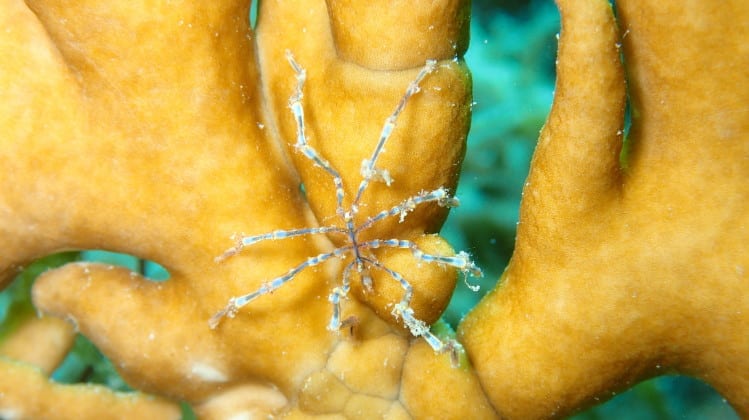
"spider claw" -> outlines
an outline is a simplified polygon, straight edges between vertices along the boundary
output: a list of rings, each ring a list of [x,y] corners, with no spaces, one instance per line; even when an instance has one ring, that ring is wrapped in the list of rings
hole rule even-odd
[[[217,328],[223,318],[226,314],[226,310],[224,309],[215,314],[210,318],[208,322],[210,329],[214,330],[215,329]]]
[[[460,356],[463,351],[463,348],[461,344],[455,340],[451,339],[447,339],[445,343],[445,347],[442,353],[448,353],[450,358],[451,365],[454,369],[460,367]]]
[[[236,304],[236,298],[232,297],[229,301],[225,308],[219,311],[211,317],[209,321],[209,325],[210,329],[216,329],[219,324],[224,317],[229,318],[234,318],[237,312],[238,308]]]
[[[214,262],[217,263],[221,263],[239,253],[239,250],[235,247],[229,249],[222,254],[214,258]]]
[[[460,206],[460,202],[458,198],[449,196],[445,197],[445,198],[438,201],[438,205],[442,207],[451,208],[455,208]]]

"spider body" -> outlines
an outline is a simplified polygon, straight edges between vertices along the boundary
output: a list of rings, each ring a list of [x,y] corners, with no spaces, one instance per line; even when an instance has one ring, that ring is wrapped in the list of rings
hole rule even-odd
[[[294,148],[331,177],[335,189],[336,201],[336,216],[341,224],[316,227],[274,231],[263,234],[240,237],[235,245],[216,258],[217,262],[233,257],[247,247],[264,240],[278,240],[307,235],[337,235],[341,237],[340,245],[333,250],[310,257],[284,274],[266,282],[253,292],[231,298],[225,308],[215,314],[209,321],[210,328],[216,328],[223,317],[234,317],[239,309],[260,296],[271,293],[291,280],[303,270],[319,265],[333,258],[350,259],[343,269],[341,284],[333,289],[328,298],[333,308],[328,330],[337,331],[350,324],[350,320],[341,320],[341,302],[347,298],[351,288],[352,271],[356,271],[366,293],[373,293],[373,282],[370,270],[379,270],[397,282],[403,291],[401,300],[392,306],[392,315],[401,321],[414,337],[421,337],[437,352],[450,352],[454,355],[460,344],[451,340],[442,340],[433,334],[426,323],[416,318],[411,304],[414,293],[413,287],[402,274],[384,265],[375,255],[374,250],[386,248],[408,250],[417,261],[452,267],[467,275],[481,276],[482,272],[464,251],[453,255],[442,255],[425,252],[415,241],[402,239],[362,239],[363,233],[380,221],[395,217],[402,223],[410,212],[423,204],[434,203],[442,207],[454,207],[460,204],[443,186],[434,190],[418,192],[392,207],[370,216],[357,226],[356,220],[362,198],[371,182],[382,182],[389,186],[393,181],[388,170],[376,167],[376,163],[393,131],[399,116],[412,96],[419,92],[419,83],[436,68],[436,61],[428,61],[409,86],[393,112],[385,121],[377,144],[370,158],[361,162],[361,180],[354,198],[348,208],[344,207],[345,193],[343,179],[337,169],[314,148],[308,143],[305,131],[305,119],[302,101],[306,72],[295,60],[291,53],[287,52],[287,59],[295,73],[297,83],[295,91],[288,102],[296,124],[296,141]]]

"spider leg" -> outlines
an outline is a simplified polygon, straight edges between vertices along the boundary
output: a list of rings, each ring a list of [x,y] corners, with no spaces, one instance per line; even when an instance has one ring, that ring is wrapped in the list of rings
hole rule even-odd
[[[228,249],[221,255],[215,258],[216,263],[221,262],[241,252],[246,247],[265,240],[277,240],[312,234],[343,233],[347,233],[344,229],[333,226],[308,228],[284,230],[278,230],[263,234],[248,236],[243,236],[238,239],[236,245]]]
[[[362,258],[362,260],[369,264],[387,273],[395,280],[399,283],[404,290],[404,294],[400,302],[409,307],[413,294],[413,288],[403,276],[399,273],[385,266],[378,261],[372,258]]]
[[[308,144],[305,132],[305,124],[304,109],[302,103],[304,82],[306,81],[306,72],[295,60],[292,53],[287,50],[286,57],[295,73],[297,81],[295,92],[289,99],[289,106],[295,119],[297,131],[297,140],[294,146],[296,150],[300,152],[318,166],[327,172],[333,179],[336,191],[337,214],[343,216],[344,212],[343,205],[344,191],[342,178],[338,171],[321,155],[310,145]]]
[[[350,289],[350,273],[356,262],[357,261],[353,261],[345,267],[343,274],[343,280],[341,286],[334,288],[328,299],[333,306],[333,314],[327,328],[330,331],[339,331],[342,325],[340,300],[346,298]]]
[[[318,265],[334,257],[341,257],[351,250],[352,246],[345,246],[336,249],[330,252],[320,254],[309,258],[290,270],[285,274],[264,283],[255,291],[247,294],[230,298],[225,308],[215,314],[209,321],[209,325],[211,329],[215,329],[223,317],[233,318],[239,309],[259,297],[271,293],[292,279],[304,269]]]
[[[432,349],[438,353],[449,352],[451,356],[451,363],[456,367],[458,363],[458,354],[462,347],[455,340],[449,339],[444,341],[431,332],[430,327],[423,321],[416,318],[410,304],[413,294],[413,287],[397,272],[388,268],[377,261],[369,258],[364,258],[364,261],[373,266],[388,273],[394,279],[399,282],[404,290],[404,295],[400,302],[393,307],[392,314],[397,319],[401,319],[410,332],[415,337],[422,337]]]
[[[413,309],[401,302],[394,306],[392,313],[396,318],[400,318],[409,329],[412,335],[423,338],[432,349],[437,353],[449,353],[451,358],[451,364],[456,368],[459,364],[459,355],[462,351],[462,345],[453,339],[442,340],[433,333],[431,331],[428,325],[422,321],[414,317]]]
[[[368,228],[375,223],[383,219],[397,215],[400,215],[400,222],[403,222],[408,213],[412,211],[419,205],[430,202],[436,202],[443,207],[456,207],[460,204],[457,198],[450,196],[446,188],[442,187],[432,191],[423,191],[416,195],[408,198],[399,204],[388,210],[385,210],[367,219],[366,221],[356,228],[355,232],[358,233]]]
[[[354,209],[359,202],[370,181],[374,179],[383,181],[389,186],[392,181],[387,170],[380,170],[375,167],[377,160],[384,149],[385,144],[390,137],[396,125],[397,119],[405,107],[409,99],[420,90],[419,83],[436,68],[436,60],[427,60],[425,65],[410,84],[391,115],[387,117],[381,131],[380,137],[371,157],[362,161],[361,174],[363,177],[352,205]]]
[[[396,239],[389,239],[385,240],[379,239],[375,239],[358,245],[362,248],[370,248],[374,249],[384,247],[410,249],[415,258],[424,262],[442,264],[454,267],[458,269],[465,274],[469,274],[475,277],[482,277],[484,272],[472,261],[469,254],[463,251],[451,256],[447,256],[425,253],[413,241]]]

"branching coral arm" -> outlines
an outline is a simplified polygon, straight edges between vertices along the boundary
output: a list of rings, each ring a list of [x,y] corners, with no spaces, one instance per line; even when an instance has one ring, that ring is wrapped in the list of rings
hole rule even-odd
[[[496,291],[486,297],[464,320],[459,331],[489,397],[503,416],[519,418],[559,417],[610,397],[644,378],[676,371],[709,381],[744,417],[749,413],[749,334],[749,295],[744,268],[749,265],[749,144],[746,140],[749,132],[749,48],[744,40],[749,36],[749,2],[729,1],[717,8],[711,2],[653,2],[634,0],[615,2],[623,39],[619,39],[608,1],[558,1],[562,17],[557,86],[552,112],[542,133],[523,194],[515,251]],[[629,86],[632,111],[629,153],[622,157],[625,168],[619,168],[624,82],[620,65],[620,42]]]
[[[34,258],[60,249],[101,248],[130,253],[162,263],[171,273],[169,281],[157,286],[137,276],[104,267],[70,266],[36,284],[35,299],[38,309],[76,320],[79,328],[119,365],[126,380],[135,387],[179,399],[203,400],[217,380],[230,381],[224,361],[218,362],[216,344],[221,340],[206,327],[211,314],[225,303],[226,295],[216,293],[220,278],[227,287],[251,270],[236,264],[217,265],[213,260],[232,233],[280,228],[278,221],[306,225],[298,190],[278,187],[292,183],[289,169],[262,131],[258,83],[245,2],[222,2],[210,6],[185,3],[178,6],[151,2],[122,5],[89,2],[32,4],[33,14],[23,2],[5,1],[0,14],[4,27],[0,40],[3,56],[14,58],[0,72],[2,98],[0,160],[6,172],[0,183],[0,232],[9,248],[0,258],[3,284],[18,267]],[[253,270],[283,272],[310,253],[310,247],[298,242],[287,244],[283,256],[253,264]],[[306,331],[293,340],[313,348],[331,339]],[[207,329],[203,338],[169,327],[174,333],[159,334],[166,324],[196,331],[195,324]],[[183,349],[176,357],[160,358],[166,341]],[[122,325],[114,313],[138,314]],[[185,387],[180,378],[195,377],[193,384]],[[136,50],[133,37],[144,40]],[[147,367],[159,359],[159,370]],[[290,345],[287,355],[298,354]]]
[[[600,371],[594,375],[609,375],[608,359],[588,360],[586,366],[565,367],[558,359],[579,351],[582,338],[565,333],[575,325],[566,326],[559,312],[583,311],[585,302],[565,302],[566,295],[550,283],[550,273],[544,271],[545,263],[564,264],[569,258],[566,253],[586,253],[585,248],[568,246],[572,238],[591,236],[595,242],[601,233],[591,233],[580,225],[581,216],[597,222],[612,217],[604,212],[614,197],[621,133],[624,104],[624,79],[617,47],[618,33],[610,6],[604,1],[569,2],[559,1],[562,18],[558,62],[559,72],[552,111],[542,131],[524,191],[515,252],[496,292],[487,296],[461,324],[462,337],[489,395],[500,411],[509,417],[534,418],[558,413],[559,407],[578,404],[598,381],[589,379],[579,382],[589,372]],[[530,305],[523,298],[525,288],[531,288],[545,297],[538,304]],[[562,334],[552,345],[546,341],[552,335]],[[560,278],[560,288],[575,287]],[[552,331],[542,331],[548,325]]]
[[[49,419],[64,417],[69,418],[87,418],[93,415],[109,418],[139,418],[173,420],[179,419],[181,415],[178,405],[160,398],[156,398],[138,393],[123,394],[117,393],[102,385],[65,385],[48,379],[37,370],[30,366],[0,358],[0,368],[3,373],[3,379],[0,383],[0,414],[4,418],[18,418]]]
[[[556,69],[557,77],[552,108],[541,132],[533,158],[532,169],[523,192],[524,210],[543,209],[544,214],[533,218],[538,226],[548,230],[544,232],[545,240],[552,242],[564,235],[560,230],[569,231],[580,217],[586,217],[607,206],[619,195],[622,181],[619,158],[622,145],[626,87],[620,53],[619,31],[612,15],[605,4],[598,1],[586,1],[578,7],[568,6],[566,0],[559,1],[562,21]]]

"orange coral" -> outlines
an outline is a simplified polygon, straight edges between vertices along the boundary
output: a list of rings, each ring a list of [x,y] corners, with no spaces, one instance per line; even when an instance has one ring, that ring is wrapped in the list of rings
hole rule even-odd
[[[515,251],[498,289],[481,302],[462,324],[461,335],[489,397],[502,415],[517,418],[561,416],[598,399],[604,400],[644,378],[673,371],[695,376],[712,384],[744,416],[749,416],[749,334],[749,288],[745,271],[749,264],[749,140],[749,25],[749,3],[738,0],[721,3],[695,2],[617,1],[632,108],[631,146],[623,170],[620,166],[625,95],[624,72],[620,66],[619,35],[607,2],[558,1],[563,19],[553,108],[541,135],[523,197]]]
[[[749,5],[742,3],[618,1],[633,111],[630,153],[624,170],[619,160],[625,92],[616,25],[607,2],[559,0],[563,23],[554,107],[540,140],[524,195],[516,251],[499,287],[466,318],[460,331],[474,367],[451,368],[448,358],[407,335],[388,314],[403,290],[376,279],[376,294],[355,288],[344,310],[359,321],[352,334],[326,331],[331,309],[326,299],[344,264],[328,263],[302,273],[292,283],[242,309],[233,320],[211,331],[206,322],[231,296],[255,290],[263,282],[334,246],[335,238],[314,237],[263,242],[219,265],[213,260],[231,245],[230,236],[325,225],[336,211],[336,191],[328,176],[292,150],[296,127],[287,105],[295,89],[294,74],[282,55],[289,49],[309,72],[304,98],[310,143],[341,172],[347,197],[354,197],[362,160],[370,155],[385,117],[427,59],[442,60],[404,112],[380,162],[396,182],[374,184],[364,197],[359,222],[424,190],[454,188],[463,153],[470,99],[468,74],[459,57],[466,48],[467,2],[446,0],[417,6],[407,1],[392,2],[380,14],[351,1],[263,1],[256,32],[247,27],[248,6],[240,2],[134,2],[120,3],[0,0],[0,50],[6,59],[0,67],[0,161],[5,171],[0,183],[0,234],[6,245],[0,260],[1,285],[5,287],[17,268],[42,255],[64,249],[104,248],[155,260],[170,269],[170,280],[153,284],[121,268],[79,262],[47,273],[35,284],[34,299],[40,310],[69,318],[113,360],[128,383],[144,391],[190,402],[204,418],[221,418],[237,414],[380,416],[391,418],[493,418],[497,415],[524,418],[561,416],[667,368],[694,375],[712,383],[742,415],[749,415],[747,316],[747,205],[749,98],[747,86]],[[432,321],[439,316],[455,282],[453,272],[421,268],[404,250],[377,255],[414,283],[419,318]],[[399,224],[397,217],[370,230],[371,238],[403,237],[443,255],[450,248],[436,235],[446,212],[437,206],[423,206]],[[70,401],[78,388],[50,384],[29,368],[3,361],[3,388],[11,379],[55,402]],[[97,400],[92,392],[57,410],[96,410],[123,400],[116,395]],[[0,403],[20,409],[36,401],[17,397]],[[372,38],[386,33],[383,44],[370,48]]]

